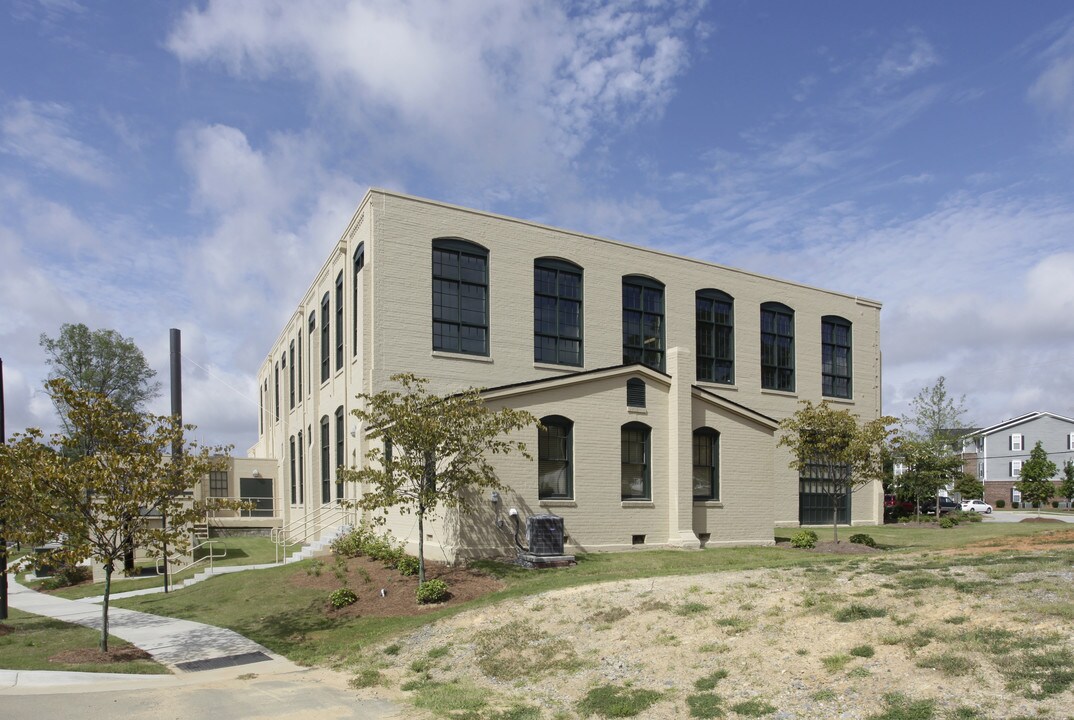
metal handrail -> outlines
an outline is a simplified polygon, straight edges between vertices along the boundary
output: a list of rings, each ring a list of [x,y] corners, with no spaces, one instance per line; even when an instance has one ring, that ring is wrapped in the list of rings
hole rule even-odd
[[[215,539],[213,540],[206,540],[190,549],[189,554],[193,559],[195,551],[203,547],[209,547],[208,554],[195,560],[188,564],[178,568],[173,569],[171,563],[169,563],[169,574],[172,579],[176,574],[180,573],[197,565],[208,561],[209,569],[212,570],[216,559],[223,559],[227,557],[227,547],[225,542],[221,540]],[[156,568],[158,575],[163,573],[162,565],[163,561],[163,557],[156,558]],[[213,549],[213,545],[220,545],[224,548],[222,554],[217,555]]]
[[[271,531],[270,536],[275,546],[275,559],[277,563],[286,557],[287,549],[295,545],[301,544],[335,522],[341,523],[346,520],[353,509],[343,505],[328,503],[317,507],[313,512],[295,520],[279,528],[275,528]],[[299,530],[303,530],[300,534],[294,534]],[[281,559],[281,548],[283,552]]]

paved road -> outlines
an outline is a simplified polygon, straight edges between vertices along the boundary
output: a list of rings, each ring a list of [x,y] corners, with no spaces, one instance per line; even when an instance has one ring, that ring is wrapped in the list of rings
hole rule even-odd
[[[1020,522],[1025,519],[1036,518],[1038,514],[1034,511],[1019,511],[1005,510],[1003,511],[995,511],[991,514],[985,515],[985,522]],[[1074,522],[1074,515],[1067,513],[1055,513],[1055,514],[1044,512],[1039,517],[1070,523]]]
[[[104,718],[123,718],[127,720],[186,720],[190,718],[240,720],[333,720],[339,718],[352,718],[360,720],[401,720],[407,716],[400,708],[386,701],[359,699],[355,692],[346,688],[344,677],[328,671],[305,671],[296,673],[242,679],[234,678],[205,682],[201,676],[196,683],[185,683],[174,678],[171,686],[128,689],[117,689],[107,685],[41,689],[41,693],[0,694],[0,716],[7,720],[40,720],[44,718],[63,718],[67,720],[100,720]]]

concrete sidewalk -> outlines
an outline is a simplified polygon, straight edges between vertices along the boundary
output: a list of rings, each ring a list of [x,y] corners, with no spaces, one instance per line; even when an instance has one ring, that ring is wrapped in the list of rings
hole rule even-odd
[[[192,621],[170,618],[113,607],[109,611],[109,633],[147,651],[155,660],[180,673],[184,673],[232,667],[243,668],[262,674],[302,671],[301,667],[233,631]],[[27,612],[89,627],[99,631],[102,623],[100,606],[59,598],[34,591],[9,578],[9,603],[11,607]],[[54,673],[58,676],[72,673]],[[154,676],[137,676],[147,679]],[[0,685],[7,684],[0,678]],[[107,675],[100,681],[107,681]]]

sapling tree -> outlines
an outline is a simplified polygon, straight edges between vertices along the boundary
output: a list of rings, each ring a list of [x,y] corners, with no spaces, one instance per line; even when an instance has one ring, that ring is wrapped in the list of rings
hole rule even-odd
[[[1063,478],[1060,485],[1060,495],[1067,500],[1068,508],[1074,501],[1074,461],[1068,460],[1063,464]]]
[[[962,462],[961,458],[928,441],[905,437],[901,437],[896,444],[896,452],[901,459],[905,469],[904,473],[899,477],[900,489],[904,495],[914,498],[916,508],[920,508],[923,498],[938,500],[939,490],[947,486],[962,476]],[[938,501],[934,510],[938,518],[940,509]]]
[[[1029,459],[1023,463],[1020,473],[1020,481],[1014,485],[1021,493],[1024,501],[1032,503],[1036,506],[1038,517],[1040,513],[1040,506],[1048,501],[1055,493],[1055,487],[1052,482],[1052,478],[1058,473],[1057,465],[1049,459],[1041,441],[1037,441],[1030,453]]]
[[[515,432],[536,423],[536,418],[528,412],[505,408],[494,411],[486,406],[479,390],[473,388],[451,395],[438,395],[427,391],[427,380],[408,373],[391,376],[402,389],[359,395],[365,406],[351,412],[365,424],[367,438],[382,441],[374,444],[365,456],[367,462],[361,467],[341,470],[343,479],[370,486],[356,503],[363,509],[387,512],[394,508],[403,513],[414,513],[417,520],[419,586],[425,582],[424,522],[442,507],[465,511],[479,490],[498,489],[502,487],[490,462],[490,456],[518,452],[530,459],[525,443],[510,436]],[[383,450],[390,443],[390,455]]]
[[[49,564],[73,565],[87,559],[103,564],[105,576],[100,649],[107,652],[109,603],[112,573],[129,546],[161,551],[166,546],[184,552],[189,548],[191,522],[202,520],[209,509],[241,507],[237,501],[219,498],[195,502],[188,494],[208,473],[226,461],[227,448],[206,448],[183,438],[194,426],[182,426],[177,420],[124,409],[107,397],[91,391],[74,389],[65,380],[55,379],[48,382],[49,392],[63,403],[73,433],[53,435],[47,442],[40,430],[33,428],[15,436],[7,446],[0,446],[0,469],[8,516],[18,518],[13,525],[14,537],[32,546],[56,542],[60,547],[48,555]],[[93,453],[73,452],[86,435],[97,439]],[[171,447],[183,447],[185,452],[171,458]],[[24,559],[30,564],[43,560],[30,555]],[[167,514],[167,527],[158,521],[160,514]]]
[[[832,510],[833,538],[838,542],[838,513],[840,505],[852,493],[871,482],[882,480],[884,475],[884,448],[891,434],[887,427],[897,421],[894,417],[884,416],[863,423],[846,409],[834,411],[825,400],[818,405],[803,400],[798,411],[780,423],[781,434],[778,445],[789,448],[792,455],[790,467],[796,469],[801,477],[816,479],[821,493],[827,498]]]
[[[963,500],[976,499],[983,499],[984,495],[984,487],[983,482],[974,475],[966,472],[963,472],[955,478],[954,489],[960,495]]]

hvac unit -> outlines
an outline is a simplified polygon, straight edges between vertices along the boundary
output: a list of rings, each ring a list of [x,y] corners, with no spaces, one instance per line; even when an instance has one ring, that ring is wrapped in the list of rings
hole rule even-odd
[[[563,518],[555,515],[547,514],[528,517],[526,522],[527,538],[527,543],[531,554],[539,556],[555,556],[563,554],[564,544],[564,523]]]

